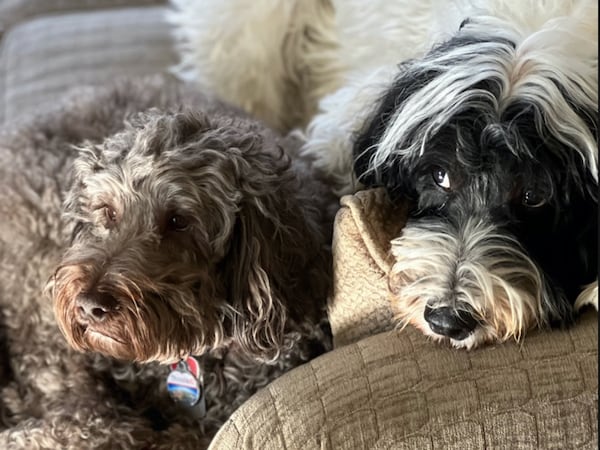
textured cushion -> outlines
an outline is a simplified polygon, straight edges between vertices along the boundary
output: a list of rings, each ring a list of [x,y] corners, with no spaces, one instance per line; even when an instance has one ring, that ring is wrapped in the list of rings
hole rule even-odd
[[[165,6],[109,9],[89,12],[44,16],[20,23],[12,28],[4,35],[0,49],[0,121],[34,111],[61,98],[70,87],[102,83],[117,76],[142,75],[165,71],[176,62],[177,57],[173,49],[168,26],[164,19]]]
[[[212,449],[249,448],[273,449],[290,448],[315,449],[466,449],[499,448],[506,449],[597,448],[597,350],[598,326],[596,311],[589,311],[568,331],[531,331],[521,343],[512,342],[484,347],[468,352],[433,343],[413,327],[383,332],[366,338],[370,333],[393,328],[387,300],[386,272],[389,268],[387,253],[390,236],[396,235],[406,216],[402,208],[394,210],[388,205],[382,191],[374,190],[344,198],[336,220],[334,255],[336,270],[335,293],[330,311],[337,349],[285,375],[254,396],[238,409],[213,440]]]
[[[486,347],[471,352],[442,347],[429,341],[413,328],[379,334],[330,352],[288,373],[259,392],[238,409],[220,430],[211,444],[211,449],[437,449],[595,449],[597,445],[597,322],[595,312],[588,312],[570,331],[532,332],[521,345],[510,343]]]

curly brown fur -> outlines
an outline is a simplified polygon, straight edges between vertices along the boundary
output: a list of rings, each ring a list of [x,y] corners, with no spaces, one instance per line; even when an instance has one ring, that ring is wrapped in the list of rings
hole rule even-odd
[[[198,448],[206,446],[220,425],[244,400],[275,377],[329,348],[329,336],[322,326],[330,278],[329,237],[334,208],[307,163],[291,158],[281,147],[294,147],[246,116],[161,79],[122,83],[113,88],[90,90],[51,112],[4,130],[0,135],[0,272],[0,296],[9,369],[0,386],[0,448]],[[172,403],[164,388],[168,368],[162,364],[190,353],[199,355],[206,387],[207,415],[198,421]],[[81,299],[101,296],[114,306],[101,321],[80,314]],[[47,291],[54,295],[54,304],[41,293],[47,279]],[[65,340],[55,322],[54,311],[69,344]],[[59,214],[64,202],[66,215]]]

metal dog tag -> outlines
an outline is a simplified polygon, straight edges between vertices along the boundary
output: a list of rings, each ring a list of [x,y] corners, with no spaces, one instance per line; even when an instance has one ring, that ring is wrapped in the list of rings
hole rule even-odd
[[[203,379],[198,361],[194,357],[189,357],[184,360],[181,360],[177,363],[171,364],[171,371],[167,378],[167,389],[169,394],[174,401],[189,410],[195,418],[202,418],[206,413],[205,398],[203,384]]]

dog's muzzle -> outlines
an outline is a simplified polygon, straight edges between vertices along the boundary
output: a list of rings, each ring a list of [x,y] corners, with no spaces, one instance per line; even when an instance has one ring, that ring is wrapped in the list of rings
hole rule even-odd
[[[456,340],[462,340],[468,337],[474,331],[478,324],[478,320],[473,316],[468,307],[454,308],[456,307],[433,307],[426,305],[424,313],[424,317],[432,331],[437,334]]]

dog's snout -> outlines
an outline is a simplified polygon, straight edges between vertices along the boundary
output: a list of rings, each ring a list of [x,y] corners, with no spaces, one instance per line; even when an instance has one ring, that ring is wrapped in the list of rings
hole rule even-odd
[[[81,292],[76,299],[76,304],[80,320],[88,322],[102,322],[113,312],[118,308],[118,303],[116,299],[109,294],[94,292]]]
[[[424,317],[432,331],[438,334],[457,340],[462,340],[471,334],[478,324],[477,320],[472,313],[465,309],[459,309],[452,307],[430,307],[429,305],[425,307]]]

